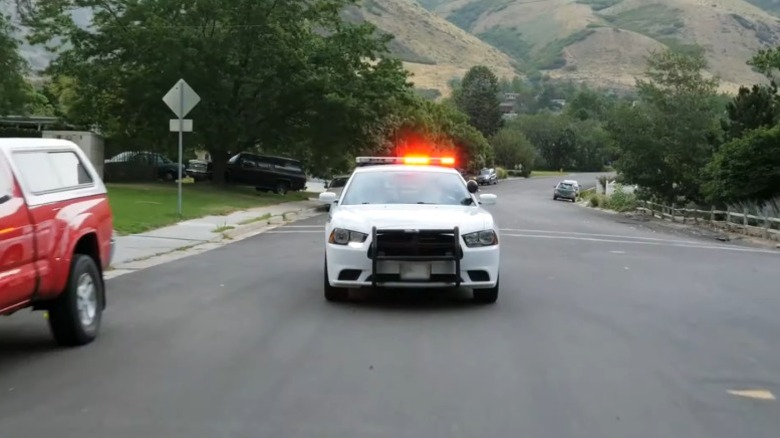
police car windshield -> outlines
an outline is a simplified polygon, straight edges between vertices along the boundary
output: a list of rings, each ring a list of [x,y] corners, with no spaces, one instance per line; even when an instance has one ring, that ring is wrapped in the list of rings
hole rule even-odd
[[[417,171],[386,171],[358,173],[354,175],[340,205],[383,204],[425,204],[448,205],[470,205],[472,200],[471,196],[461,178],[458,174],[452,173]]]

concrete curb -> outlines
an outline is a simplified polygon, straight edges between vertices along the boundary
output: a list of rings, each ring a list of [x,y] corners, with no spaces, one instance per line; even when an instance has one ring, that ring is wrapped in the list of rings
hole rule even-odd
[[[266,219],[251,223],[223,232],[221,236],[211,240],[211,242],[224,240],[225,238],[232,239],[251,233],[263,232],[277,227],[284,224],[307,218],[307,214],[317,212],[317,208],[307,208],[305,209],[292,210],[279,215],[270,216]]]
[[[108,280],[128,273],[137,271],[197,254],[248,238],[296,221],[310,218],[322,213],[318,208],[301,208],[285,212],[280,215],[275,215],[216,234],[214,238],[172,249],[149,256],[126,261],[117,266],[112,266],[104,272],[104,278]]]

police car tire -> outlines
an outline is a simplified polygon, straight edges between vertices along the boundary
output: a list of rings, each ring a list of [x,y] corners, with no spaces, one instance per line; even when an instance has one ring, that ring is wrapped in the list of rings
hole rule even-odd
[[[348,296],[348,290],[345,288],[340,288],[331,286],[329,282],[327,265],[327,261],[325,261],[324,268],[324,296],[327,301],[334,302],[341,302],[347,300]]]
[[[473,300],[478,304],[492,304],[496,302],[498,298],[499,288],[499,281],[497,281],[495,287],[486,289],[473,289]]]

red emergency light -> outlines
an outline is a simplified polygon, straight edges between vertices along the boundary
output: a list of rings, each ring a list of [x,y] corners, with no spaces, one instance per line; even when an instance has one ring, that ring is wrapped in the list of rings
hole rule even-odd
[[[408,155],[401,157],[356,157],[356,165],[361,166],[372,165],[391,164],[420,165],[443,166],[447,167],[454,166],[455,162],[456,162],[454,157],[431,157],[419,155]]]

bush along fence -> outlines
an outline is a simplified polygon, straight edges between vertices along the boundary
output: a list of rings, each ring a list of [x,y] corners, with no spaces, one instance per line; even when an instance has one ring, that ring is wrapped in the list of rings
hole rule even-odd
[[[646,201],[638,201],[637,210],[645,214],[649,214],[658,218],[686,224],[703,224],[708,225],[731,232],[738,232],[749,236],[758,237],[771,240],[780,241],[780,217],[750,214],[750,210],[746,208],[741,211],[730,208],[726,210],[717,210],[713,207],[709,210],[703,210],[688,208],[678,208],[674,205],[670,206]]]

